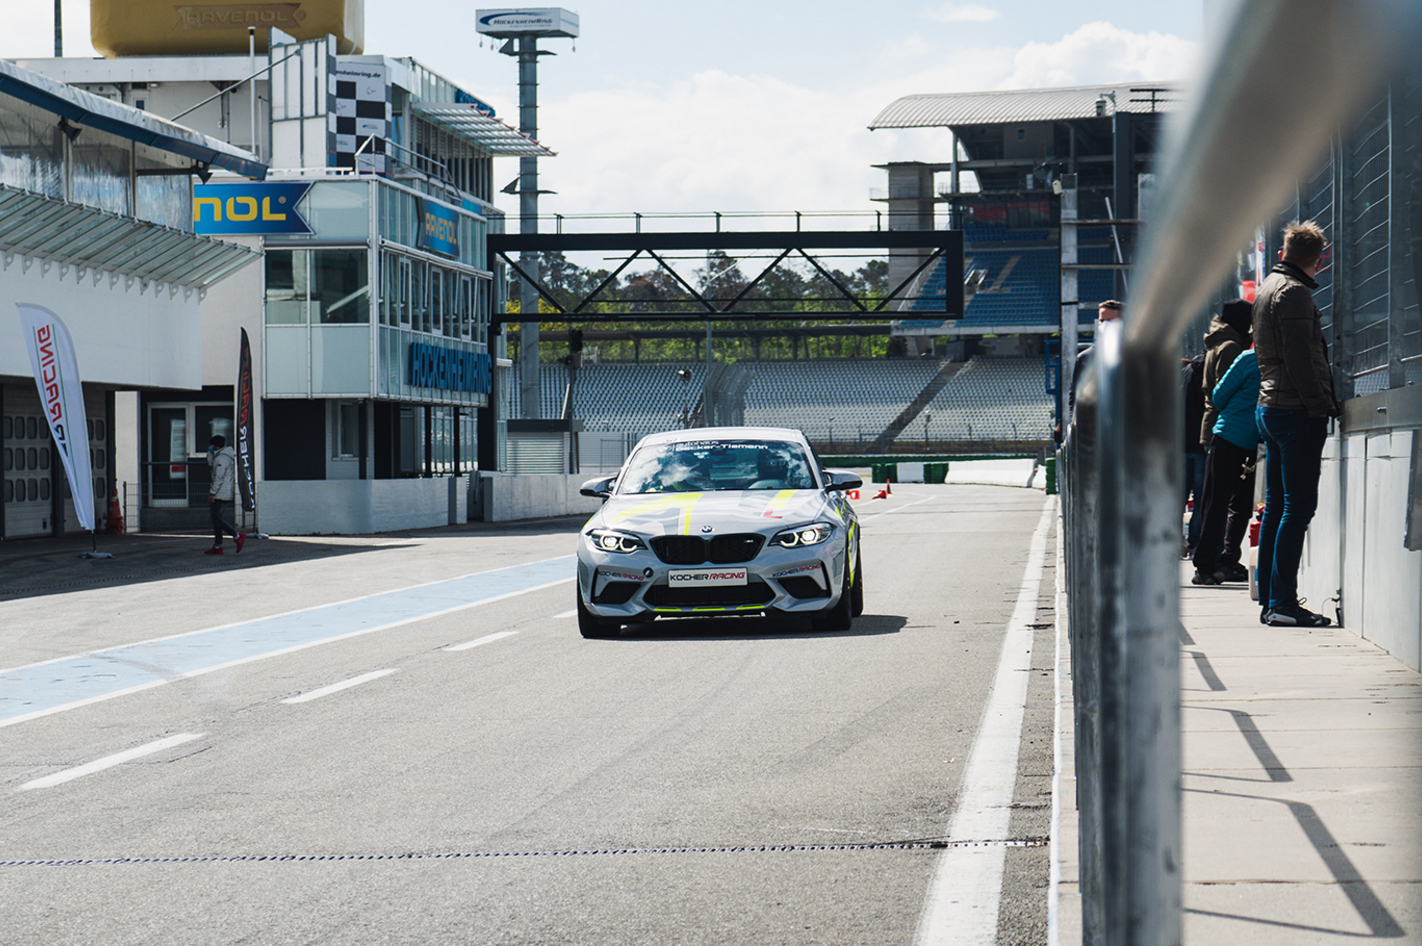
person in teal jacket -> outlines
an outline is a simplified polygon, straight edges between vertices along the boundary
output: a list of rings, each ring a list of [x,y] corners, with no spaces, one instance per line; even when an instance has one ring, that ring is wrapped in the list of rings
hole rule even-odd
[[[1203,498],[1203,519],[1193,561],[1196,571],[1193,584],[1208,585],[1247,580],[1249,572],[1241,562],[1242,544],[1253,510],[1255,487],[1254,465],[1260,437],[1255,417],[1260,381],[1257,355],[1252,348],[1238,355],[1210,394],[1211,402],[1218,412],[1207,457]]]

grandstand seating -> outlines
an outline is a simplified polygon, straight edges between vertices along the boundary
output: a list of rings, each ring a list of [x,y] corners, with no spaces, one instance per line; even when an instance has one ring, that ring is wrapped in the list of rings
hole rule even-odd
[[[745,423],[753,425],[799,428],[816,444],[836,444],[850,450],[865,449],[909,407],[945,365],[937,359],[817,359],[800,361],[741,362],[752,374],[745,396]],[[1051,434],[1053,400],[1044,390],[1042,361],[1038,358],[972,358],[924,408],[929,420],[928,439],[936,441],[1046,440]],[[696,363],[586,364],[579,372],[573,413],[587,431],[615,430],[639,436],[681,426],[683,411],[694,412],[701,398],[706,366]],[[561,363],[542,366],[543,417],[560,416],[568,372]],[[922,413],[898,439],[913,442],[924,438]],[[517,365],[511,372],[511,416],[520,416]],[[686,385],[676,375],[682,367],[693,372]]]
[[[798,427],[813,441],[869,445],[906,408],[938,372],[943,363],[935,359],[825,359],[801,361],[766,361],[753,363],[753,379],[746,392],[745,419],[748,424]]]
[[[1014,229],[976,226],[965,230],[964,270],[983,269],[987,276],[965,309],[962,325],[1053,326],[1060,322],[1060,252],[1050,231],[1038,228]],[[946,261],[938,261],[926,275],[921,288],[909,311],[928,311],[942,306],[947,290]],[[1080,231],[1079,260],[1084,263],[1108,263],[1114,259],[1108,228],[1084,228]],[[1078,275],[1078,297],[1084,300],[1103,300],[1115,295],[1113,272],[1106,270],[1081,270]],[[933,327],[938,321],[907,319],[902,324],[906,327]]]
[[[1053,421],[1054,401],[1045,391],[1043,362],[1038,358],[974,358],[948,382],[924,410],[928,417],[928,438],[934,440],[1044,440],[1050,437]],[[901,439],[909,439],[918,434],[923,422],[918,420]]]

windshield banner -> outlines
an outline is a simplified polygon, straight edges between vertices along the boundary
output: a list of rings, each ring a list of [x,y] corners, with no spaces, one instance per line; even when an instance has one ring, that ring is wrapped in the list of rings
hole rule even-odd
[[[61,320],[52,312],[42,307],[17,302],[32,367],[43,408],[73,496],[75,510],[83,529],[93,532],[95,523],[95,505],[86,420],[80,376],[70,336]]]

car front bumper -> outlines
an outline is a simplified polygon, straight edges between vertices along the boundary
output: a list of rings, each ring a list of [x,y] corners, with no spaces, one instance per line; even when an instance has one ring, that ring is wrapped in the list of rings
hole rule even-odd
[[[664,564],[649,548],[628,553],[609,553],[589,547],[586,537],[580,537],[578,564],[579,592],[585,607],[595,616],[630,620],[656,616],[665,617],[772,612],[812,615],[835,606],[844,584],[845,539],[841,528],[826,542],[808,549],[787,549],[768,545],[750,562],[722,565],[708,564],[692,566]],[[745,584],[715,584],[674,587],[670,580],[672,571],[720,574],[742,569],[746,570]]]

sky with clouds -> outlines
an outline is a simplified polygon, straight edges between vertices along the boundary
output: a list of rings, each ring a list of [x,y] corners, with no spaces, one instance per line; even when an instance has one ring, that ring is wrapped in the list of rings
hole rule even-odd
[[[541,200],[543,213],[811,211],[873,211],[868,189],[884,185],[883,173],[871,166],[891,160],[947,160],[948,137],[937,130],[868,131],[871,119],[894,99],[907,94],[1189,79],[1204,57],[1206,24],[1222,0],[1118,0],[961,2],[886,0],[874,5],[843,0],[581,0],[566,7],[581,15],[581,38],[545,42],[556,54],[540,60],[539,138],[559,155],[540,162],[542,187],[558,192]],[[461,0],[366,0],[366,52],[413,57],[496,107],[501,118],[517,126],[517,64],[474,32],[476,4]],[[53,55],[53,5],[8,0],[0,57],[21,58]],[[87,0],[64,0],[65,55],[90,56]],[[496,161],[497,183],[517,177],[517,159]],[[499,202],[516,212],[512,197]]]

